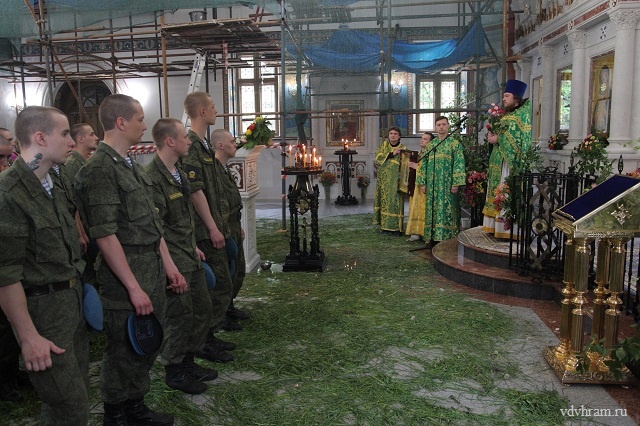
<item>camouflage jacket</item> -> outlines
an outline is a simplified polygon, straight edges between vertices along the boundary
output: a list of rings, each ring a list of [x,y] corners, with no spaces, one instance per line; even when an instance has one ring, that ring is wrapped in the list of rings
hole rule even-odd
[[[20,156],[11,168],[0,175],[0,233],[3,239],[0,245],[0,286],[6,286],[21,281],[25,288],[63,281],[80,276],[86,264],[81,258],[81,252],[74,219],[69,210],[68,200],[63,190],[54,184],[51,198],[34,173],[28,167]]]

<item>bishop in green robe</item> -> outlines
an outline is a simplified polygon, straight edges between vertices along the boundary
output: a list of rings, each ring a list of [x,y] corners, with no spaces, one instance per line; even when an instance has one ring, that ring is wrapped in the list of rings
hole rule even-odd
[[[375,160],[378,167],[377,172],[377,183],[374,198],[374,213],[373,224],[380,225],[381,231],[396,231],[402,233],[404,228],[404,195],[398,191],[398,183],[400,167],[400,152],[407,148],[400,143],[401,133],[398,127],[393,126],[389,128],[388,135],[388,139],[381,143],[376,152]]]

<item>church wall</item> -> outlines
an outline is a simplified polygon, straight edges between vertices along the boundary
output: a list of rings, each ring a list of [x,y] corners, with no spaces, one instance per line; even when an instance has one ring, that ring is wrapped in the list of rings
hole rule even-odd
[[[610,160],[617,160],[622,153],[624,161],[624,172],[635,170],[639,164],[640,157],[628,141],[640,138],[640,123],[633,119],[640,111],[640,88],[636,82],[640,75],[640,38],[638,22],[640,15],[640,2],[635,1],[621,2],[606,2],[591,0],[566,6],[564,11],[552,19],[538,24],[534,31],[517,40],[513,48],[514,54],[520,54],[531,61],[531,74],[528,83],[532,84],[536,78],[542,78],[543,84],[540,114],[539,144],[549,165],[557,165],[560,171],[567,171],[571,150],[590,132],[592,115],[592,95],[596,78],[591,75],[593,61],[616,50],[617,55],[614,60],[614,68],[631,60],[631,71],[616,80],[612,78],[611,86],[624,85],[624,93],[620,96],[620,87],[612,90],[610,123],[611,133],[608,151]],[[552,151],[547,149],[548,136],[556,133],[555,118],[557,113],[558,71],[569,67],[573,68],[572,96],[580,96],[583,100],[582,105],[572,106],[572,114],[580,114],[577,118],[572,116],[569,132],[569,144],[562,151]],[[635,45],[632,50],[625,54],[620,48],[619,29],[636,32],[631,36]],[[575,81],[576,69],[585,69],[584,82]],[[537,135],[536,123],[537,101],[533,105],[534,143]],[[630,108],[620,108],[620,101],[625,96],[630,96]],[[617,18],[615,14],[621,14],[625,21],[632,22],[633,29]],[[614,125],[611,121],[615,113],[618,123]],[[584,37],[576,37],[580,32],[584,32]],[[534,93],[531,100],[538,101]],[[620,118],[624,119],[624,124],[620,124]],[[543,86],[551,84],[552,89]],[[618,169],[615,162],[614,170]]]

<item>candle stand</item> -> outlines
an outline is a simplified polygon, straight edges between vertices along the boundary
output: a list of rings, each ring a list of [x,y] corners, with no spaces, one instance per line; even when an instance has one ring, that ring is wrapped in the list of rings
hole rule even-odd
[[[335,151],[334,154],[339,156],[341,168],[342,194],[337,199],[335,203],[337,205],[354,205],[358,204],[358,199],[351,194],[350,185],[351,169],[350,164],[353,158],[353,155],[358,153],[354,150],[350,150],[348,147],[341,150]]]
[[[293,186],[289,186],[288,197],[290,220],[290,253],[286,256],[283,268],[283,272],[296,271],[317,271],[322,272],[326,266],[327,262],[324,252],[320,247],[320,242],[318,224],[318,202],[319,194],[318,185],[312,185],[310,176],[322,173],[322,168],[317,167],[284,167],[281,174],[297,176]],[[306,212],[310,212],[309,220],[305,217]]]

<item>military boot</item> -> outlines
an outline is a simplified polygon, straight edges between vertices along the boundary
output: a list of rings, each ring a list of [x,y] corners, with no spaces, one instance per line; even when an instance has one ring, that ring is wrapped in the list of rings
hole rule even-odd
[[[171,388],[190,394],[201,394],[207,390],[208,386],[200,381],[195,379],[188,374],[183,364],[165,365],[165,371],[166,375],[165,380],[166,384]]]
[[[110,404],[104,403],[104,409],[103,426],[127,426],[128,424],[121,405],[119,404]]]
[[[216,370],[203,367],[195,363],[194,358],[194,353],[187,353],[184,358],[183,362],[183,366],[187,375],[194,379],[202,382],[215,380],[218,376],[218,372]]]
[[[174,423],[174,416],[166,413],[158,413],[151,410],[144,402],[144,398],[139,398],[137,399],[131,399],[126,401],[122,404],[127,422],[131,424],[149,426],[172,426]]]

